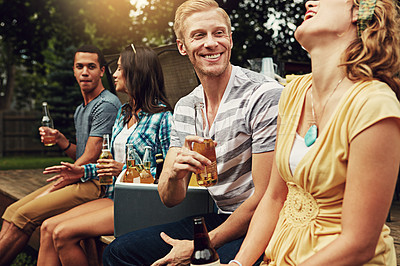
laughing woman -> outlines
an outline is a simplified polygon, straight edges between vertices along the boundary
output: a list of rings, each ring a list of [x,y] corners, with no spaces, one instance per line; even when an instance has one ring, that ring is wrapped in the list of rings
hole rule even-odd
[[[307,2],[305,19],[295,32],[296,39],[311,55],[312,73],[291,82],[283,92],[279,105],[280,125],[276,147],[276,156],[269,186],[253,217],[249,230],[240,250],[230,265],[252,265],[264,252],[263,265],[397,265],[393,240],[389,235],[389,228],[384,224],[391,203],[400,164],[400,105],[398,100],[400,85],[399,75],[400,65],[400,23],[398,9],[392,0],[322,0]]]
[[[111,140],[113,159],[102,159],[98,161],[98,165],[75,166],[67,163],[46,169],[46,173],[60,173],[54,178],[74,179],[85,178],[97,178],[103,175],[118,176],[124,167],[125,159],[125,143],[131,143],[137,151],[139,156],[144,157],[144,146],[152,146],[152,152],[151,173],[155,175],[155,154],[161,153],[165,156],[169,148],[170,138],[171,108],[166,99],[164,85],[163,73],[157,55],[152,49],[143,47],[135,48],[132,44],[123,50],[118,61],[118,67],[114,75],[117,91],[127,93],[129,97],[129,102],[122,106],[118,114],[113,128]],[[41,228],[40,245],[38,260],[38,265],[88,265],[88,261],[84,252],[80,245],[80,240],[103,235],[110,235],[114,233],[113,212],[113,185],[106,186],[106,192],[104,197],[78,206],[64,213],[45,220]]]

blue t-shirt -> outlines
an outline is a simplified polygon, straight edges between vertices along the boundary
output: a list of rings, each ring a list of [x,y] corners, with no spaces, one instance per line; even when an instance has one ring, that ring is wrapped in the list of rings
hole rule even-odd
[[[84,153],[86,144],[89,137],[103,137],[104,134],[111,134],[113,125],[118,111],[121,105],[121,103],[117,96],[105,89],[94,99],[85,106],[84,103],[78,106],[75,112],[74,118],[76,133],[76,160]]]

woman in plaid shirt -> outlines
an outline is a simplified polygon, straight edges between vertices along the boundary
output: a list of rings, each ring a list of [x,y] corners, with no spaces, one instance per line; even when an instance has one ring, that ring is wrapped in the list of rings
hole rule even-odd
[[[125,148],[127,143],[133,144],[139,156],[143,158],[145,146],[151,146],[151,173],[155,175],[155,154],[160,153],[165,157],[170,143],[170,128],[172,116],[172,109],[166,98],[162,69],[156,53],[152,49],[145,47],[135,47],[131,44],[122,51],[118,60],[118,67],[114,74],[116,91],[128,93],[129,101],[120,109],[113,127],[111,139],[111,150],[114,159],[99,159],[97,164],[89,164],[82,166],[77,166],[67,163],[46,169],[46,173],[59,173],[55,178],[74,179],[80,179],[84,182],[93,179],[97,179],[103,175],[112,175],[114,180],[113,184],[104,186],[104,197],[81,205],[66,212],[46,220],[41,227],[41,240],[38,259],[38,265],[89,265],[86,256],[79,243],[81,239],[104,235],[110,235],[114,233],[113,214],[113,195],[115,179],[126,167],[125,160]]]

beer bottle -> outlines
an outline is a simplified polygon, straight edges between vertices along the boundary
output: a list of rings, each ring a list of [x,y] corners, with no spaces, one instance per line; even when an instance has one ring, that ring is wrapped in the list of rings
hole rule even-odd
[[[113,159],[111,152],[109,141],[109,136],[108,134],[104,134],[103,137],[103,143],[102,152],[99,158],[100,159]],[[111,185],[113,182],[113,177],[111,176],[101,176],[99,179],[101,185]]]
[[[43,110],[43,115],[41,123],[43,127],[48,127],[53,129],[54,127],[53,121],[50,115],[48,107],[47,102],[43,102],[42,104]],[[51,146],[55,145],[56,141],[55,136],[51,135],[45,135],[43,138],[43,142],[45,146]]]
[[[194,249],[190,261],[190,265],[209,265],[211,266],[216,265],[220,265],[219,257],[215,249],[211,245],[207,229],[203,217],[197,217],[193,219],[194,227]]]
[[[151,162],[150,155],[151,157],[151,147],[149,146],[145,146],[145,152],[143,158],[143,168],[144,168],[140,173],[140,183],[151,184],[155,183],[154,182],[154,179],[150,172]]]
[[[124,182],[133,183],[138,183],[140,182],[139,173],[135,166],[139,158],[134,148],[133,149],[133,144],[126,144],[126,160],[127,168],[124,179]]]
[[[163,155],[160,153],[155,155],[156,159],[156,174],[154,182],[154,184],[158,184],[159,180],[159,178],[161,174],[163,168],[164,158],[163,160]]]
[[[145,146],[145,152],[143,158],[143,165],[145,169],[149,171],[150,170],[151,162],[150,158],[151,154],[151,147],[149,146]]]
[[[206,187],[213,186],[218,183],[217,163],[216,158],[216,154],[214,142],[211,138],[208,125],[207,124],[207,119],[203,103],[195,103],[195,129],[196,135],[202,137],[205,141],[202,143],[193,142],[193,151],[197,152],[206,157],[212,162],[211,165],[207,166],[201,171],[196,173],[196,177],[198,185]]]

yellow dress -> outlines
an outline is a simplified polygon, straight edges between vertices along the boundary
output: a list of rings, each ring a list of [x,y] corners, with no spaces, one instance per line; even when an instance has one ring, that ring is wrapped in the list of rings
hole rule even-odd
[[[387,117],[395,117],[400,118],[400,105],[393,91],[384,83],[377,81],[358,83],[349,88],[339,103],[334,113],[310,149],[298,164],[292,176],[289,166],[289,157],[293,144],[306,93],[311,84],[311,73],[291,82],[283,91],[279,105],[279,113],[281,121],[278,144],[276,151],[276,159],[279,172],[287,184],[289,192],[272,237],[266,249],[263,265],[297,265],[313,255],[338,237],[341,231],[341,222],[342,204],[346,179],[347,163],[349,155],[349,144],[356,135],[373,124]],[[374,258],[366,265],[397,265],[393,240],[389,233],[389,228],[384,224]]]

